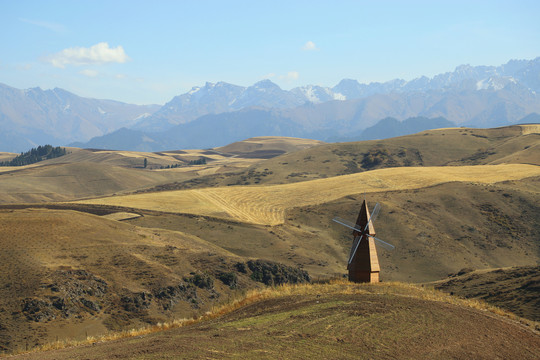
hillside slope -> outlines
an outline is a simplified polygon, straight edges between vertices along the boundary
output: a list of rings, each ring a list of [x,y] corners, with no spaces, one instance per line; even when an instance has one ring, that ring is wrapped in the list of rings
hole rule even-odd
[[[174,173],[170,173],[147,171],[140,169],[132,169],[104,164],[77,162],[65,164],[58,163],[49,165],[44,162],[22,167],[12,167],[0,172],[0,185],[1,191],[0,203],[26,203],[52,201],[62,201],[108,195],[128,190],[132,191],[162,183],[167,183],[179,178],[184,180],[188,178]]]
[[[254,175],[263,174],[258,182],[266,184],[280,184],[336,176],[389,167],[412,166],[447,166],[516,163],[533,164],[540,165],[540,129],[537,124],[487,129],[478,129],[458,128],[431,130],[412,135],[404,136],[382,140],[327,144],[281,156],[253,166],[235,179],[225,179],[220,183],[254,184]]]
[[[517,180],[529,177],[540,176],[540,166],[515,164],[486,166],[410,167],[391,168],[290,184],[259,186],[242,186],[210,188],[150,193],[85,200],[81,203],[123,206],[162,211],[184,213],[234,219],[240,221],[265,225],[278,225],[284,222],[287,210],[295,207],[320,204],[338,199],[344,196],[365,193],[423,188],[453,181],[487,184],[510,180]]]
[[[194,181],[205,175],[238,172],[258,162],[280,155],[319,145],[319,141],[304,139],[277,137],[261,137],[238,142],[221,149],[167,151],[155,153],[69,148],[67,155],[26,166],[14,167],[0,167],[0,203],[34,203],[48,201],[63,201],[91,197],[111,195],[118,193],[139,191],[157,186]],[[191,166],[190,162],[204,159],[207,164]],[[1,153],[0,158],[9,159],[11,153]],[[143,169],[146,158],[147,168]]]
[[[119,359],[138,358],[167,359],[174,358],[205,359],[273,359],[277,358],[292,359],[320,358],[333,359],[407,358],[422,359],[462,359],[469,358],[482,359],[505,358],[535,359],[540,356],[540,335],[509,319],[471,307],[464,303],[419,289],[393,284],[380,286],[342,285],[303,287],[286,290],[281,294],[265,297],[220,317],[164,332],[54,351],[44,352],[15,357],[19,359],[88,359],[113,358]]]
[[[19,349],[23,346],[33,347],[55,339],[77,339],[90,335],[101,335],[108,331],[155,323],[177,317],[191,317],[207,310],[215,303],[237,292],[262,286],[260,282],[254,280],[251,275],[260,268],[270,267],[272,276],[276,275],[275,283],[306,280],[304,272],[267,262],[245,262],[249,260],[236,255],[195,236],[180,232],[161,229],[146,229],[97,216],[69,210],[35,209],[0,210],[0,323],[0,351]],[[243,271],[238,270],[238,264],[243,264]]]
[[[518,315],[536,321],[540,321],[540,266],[520,267],[480,270],[465,269],[447,279],[432,284],[437,289],[466,298],[480,299]]]
[[[377,201],[383,206],[375,225],[378,237],[397,246],[393,251],[379,250],[382,279],[419,282],[443,279],[465,267],[470,267],[478,269],[511,266],[535,265],[540,259],[538,240],[540,233],[540,177],[515,181],[508,181],[487,185],[472,183],[451,182],[429,187],[406,190],[369,192],[366,196],[371,210]],[[349,229],[333,222],[332,218],[338,216],[354,221],[364,198],[363,194],[351,194],[326,203],[293,207],[287,210],[284,224],[274,226],[264,226],[223,219],[174,213],[150,214],[128,221],[135,225],[152,228],[165,228],[187,232],[211,242],[239,255],[273,260],[303,267],[314,277],[345,274],[347,258],[352,240]]]

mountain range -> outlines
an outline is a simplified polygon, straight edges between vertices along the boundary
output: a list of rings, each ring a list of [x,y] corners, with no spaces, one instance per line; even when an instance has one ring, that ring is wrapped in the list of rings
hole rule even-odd
[[[48,144],[63,145],[75,141],[86,141],[94,137],[108,133],[124,126],[131,126],[158,110],[159,105],[135,105],[109,100],[101,100],[81,97],[62,89],[43,90],[39,88],[19,90],[0,83],[0,151],[20,152],[41,144]]]
[[[533,60],[512,60],[502,66],[458,66],[455,70],[429,78],[424,76],[408,81],[397,79],[382,83],[362,84],[355,80],[345,78],[332,88],[312,85],[285,90],[267,79],[248,87],[219,82],[193,88],[186,93],[176,96],[163,106],[151,105],[132,105],[109,100],[85,99],[61,89],[45,90],[38,88],[19,90],[0,84],[0,125],[2,130],[0,151],[23,151],[36,144],[71,145],[84,147],[152,151],[170,149],[215,147],[252,136],[271,135],[306,137],[321,140],[360,138],[364,130],[377,124],[379,120],[390,117],[400,121],[413,117],[444,118],[458,126],[487,127],[509,125],[540,112],[540,57]]]

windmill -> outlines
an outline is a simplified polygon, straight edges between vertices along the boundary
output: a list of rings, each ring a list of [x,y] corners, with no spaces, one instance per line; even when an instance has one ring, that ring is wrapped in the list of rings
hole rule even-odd
[[[379,214],[380,208],[379,202],[376,204],[370,217],[370,214],[365,200],[364,199],[357,219],[356,224],[336,216],[333,221],[352,229],[354,238],[350,252],[348,262],[349,280],[355,282],[379,282],[379,277],[380,269],[375,242],[388,250],[393,250],[394,246],[379,239],[374,236],[376,234],[374,229],[373,222]]]

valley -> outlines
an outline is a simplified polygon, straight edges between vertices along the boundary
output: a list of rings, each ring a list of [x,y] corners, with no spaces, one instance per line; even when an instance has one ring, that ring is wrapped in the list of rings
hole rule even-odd
[[[481,326],[502,329],[500,334],[519,333],[530,341],[531,349],[518,352],[526,359],[538,355],[537,315],[531,302],[537,288],[534,270],[540,263],[540,127],[534,124],[488,129],[448,128],[383,140],[337,143],[282,137],[256,137],[215,149],[173,150],[156,153],[70,148],[67,155],[22,167],[0,167],[0,236],[2,272],[0,279],[0,349],[8,354],[59,340],[81,341],[122,330],[143,327],[184,318],[193,319],[254,291],[264,291],[266,285],[315,281],[305,292],[283,294],[283,306],[268,297],[215,320],[210,319],[170,332],[116,342],[119,357],[144,353],[153,342],[196,341],[195,333],[218,335],[215,349],[226,358],[253,346],[249,339],[263,336],[261,324],[268,324],[285,343],[270,345],[267,353],[256,353],[271,358],[291,337],[305,341],[297,357],[313,352],[333,357],[338,347],[354,358],[353,347],[362,346],[370,355],[382,350],[389,358],[408,349],[398,346],[392,331],[379,342],[361,344],[337,328],[337,322],[345,322],[352,334],[379,323],[400,321],[414,329],[411,349],[420,357],[466,354],[477,342],[456,341],[463,316],[472,316]],[[323,283],[344,277],[351,236],[347,230],[331,221],[336,215],[353,221],[364,197],[371,208],[377,201],[383,208],[374,226],[378,237],[396,246],[394,251],[379,250],[382,285],[334,285],[323,290]],[[438,288],[455,295],[482,299],[529,319],[525,328],[517,317],[507,320],[466,309],[464,303],[452,304],[424,298],[420,287],[407,296],[396,281]],[[469,275],[514,267],[504,291],[479,284]],[[424,331],[432,331],[440,321],[447,334],[426,354],[418,345]],[[51,358],[90,356],[84,346],[50,354]],[[95,356],[112,351],[106,342],[99,345]],[[291,318],[289,332],[273,321]],[[195,348],[181,347],[195,358],[205,356]],[[471,328],[470,332],[493,337],[493,332]],[[527,293],[507,304],[527,283]],[[462,345],[449,350],[442,345],[449,341]],[[174,356],[176,350],[167,350],[157,357]],[[416,309],[418,318],[406,317],[409,309]],[[389,317],[383,316],[393,307],[399,310]],[[17,155],[3,152],[2,160]],[[380,347],[390,340],[392,347]],[[193,164],[203,158],[205,164]]]

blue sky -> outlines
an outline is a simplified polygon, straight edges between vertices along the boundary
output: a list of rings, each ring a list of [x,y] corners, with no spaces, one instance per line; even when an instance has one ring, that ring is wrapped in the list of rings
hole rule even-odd
[[[267,77],[285,89],[310,84],[333,86],[345,77],[366,83],[401,78],[409,80],[422,75],[431,76],[453,70],[460,64],[483,65],[500,65],[511,59],[532,59],[540,56],[540,1],[457,1],[255,1],[166,1],[162,0],[144,1],[56,1],[0,0],[0,82],[18,88],[40,87],[44,89],[59,87],[86,97],[103,98],[141,104],[150,103],[163,104],[175,96],[203,83],[221,81],[248,86]]]

